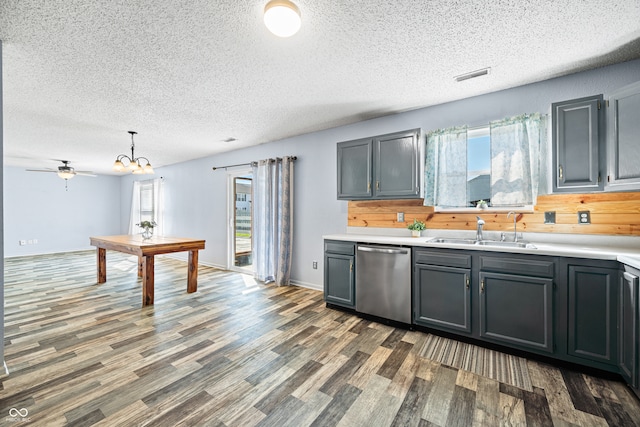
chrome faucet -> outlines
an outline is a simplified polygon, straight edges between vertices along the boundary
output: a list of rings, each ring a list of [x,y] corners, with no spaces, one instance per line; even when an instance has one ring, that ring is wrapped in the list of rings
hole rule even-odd
[[[481,218],[478,216],[476,216],[477,220],[477,226],[476,239],[477,241],[481,241],[483,240],[482,229],[485,223],[485,221]]]
[[[513,213],[514,229],[514,242],[518,242],[517,229],[517,222],[516,224],[517,219],[517,215],[514,211],[510,211],[507,215],[507,220]]]

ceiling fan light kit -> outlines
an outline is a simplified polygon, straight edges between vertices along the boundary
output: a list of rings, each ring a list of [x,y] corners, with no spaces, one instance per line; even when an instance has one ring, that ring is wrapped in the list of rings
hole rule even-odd
[[[124,154],[118,155],[113,165],[113,170],[117,172],[121,172],[129,169],[134,174],[155,174],[149,160],[145,157],[135,157],[135,152],[134,135],[138,133],[134,131],[128,131],[131,136],[131,156]],[[142,166],[140,162],[141,160],[146,161],[146,165]],[[122,161],[125,160],[126,164]]]
[[[271,0],[266,5],[264,9],[264,22],[269,31],[276,35],[283,38],[292,36],[298,32],[301,26],[301,17],[299,9],[295,4],[288,0]]]

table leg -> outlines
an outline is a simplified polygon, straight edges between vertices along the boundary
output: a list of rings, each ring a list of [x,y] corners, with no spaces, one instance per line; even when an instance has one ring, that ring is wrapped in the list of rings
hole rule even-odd
[[[107,278],[106,271],[106,249],[97,247],[97,277],[98,283],[105,283]]]
[[[197,291],[197,284],[198,262],[198,250],[189,250],[188,267],[188,275],[187,292],[192,293]]]
[[[138,258],[138,277],[143,277],[143,258],[144,257],[140,256]]]
[[[143,296],[142,305],[145,306],[154,304],[154,256],[152,255],[150,256],[144,256],[142,261],[143,279],[143,290],[142,288]]]

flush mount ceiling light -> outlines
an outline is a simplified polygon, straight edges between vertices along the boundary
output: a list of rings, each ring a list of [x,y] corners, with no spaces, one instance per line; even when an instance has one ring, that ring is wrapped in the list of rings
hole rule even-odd
[[[127,155],[123,154],[118,155],[116,160],[113,166],[113,170],[119,172],[129,169],[134,174],[153,174],[154,172],[152,167],[149,161],[146,157],[135,157],[134,151],[135,147],[134,142],[134,135],[138,133],[134,131],[128,131],[129,134],[131,134],[131,158]],[[140,162],[142,160],[146,161],[146,165],[143,167]],[[123,163],[123,160],[125,160],[127,164]]]
[[[271,0],[266,5],[264,11],[264,22],[267,28],[275,35],[281,37],[289,37],[297,33],[301,25],[301,16],[298,7],[290,1],[286,0]]]
[[[453,78],[458,82],[459,82],[478,77],[489,74],[490,70],[490,67],[489,67],[481,69],[456,76]]]

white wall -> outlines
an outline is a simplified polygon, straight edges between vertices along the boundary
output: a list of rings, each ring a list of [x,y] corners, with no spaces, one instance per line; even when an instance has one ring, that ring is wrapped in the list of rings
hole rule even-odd
[[[638,80],[640,75],[640,60],[629,62],[507,90],[322,131],[157,169],[155,177],[164,176],[166,203],[165,222],[166,234],[206,239],[206,249],[200,253],[199,261],[208,265],[225,266],[227,258],[227,176],[224,170],[212,171],[212,167],[246,162],[284,155],[298,155],[295,165],[294,235],[292,279],[298,283],[321,288],[323,276],[323,234],[347,232],[347,202],[336,200],[336,142],[419,127],[428,130],[463,124],[474,126],[485,124],[492,120],[527,112],[550,112],[550,103],[602,93],[606,96],[613,90]],[[11,256],[89,248],[87,236],[127,233],[133,176],[88,178],[79,176],[69,182],[69,192],[64,192],[64,182],[53,174],[30,173],[18,168],[6,167],[4,172],[5,256]],[[18,247],[19,239],[39,239],[38,245]],[[317,270],[312,269],[312,261],[320,262]],[[469,81],[460,84],[474,84]]]
[[[68,191],[65,191],[65,182],[53,173],[28,172],[23,168],[5,166],[3,170],[4,182],[3,198],[4,202],[4,256],[8,257],[89,249],[89,236],[110,235],[121,233],[119,189],[120,178],[113,176],[84,177],[78,175],[68,182]],[[37,244],[19,246],[19,240],[38,240]]]

